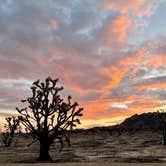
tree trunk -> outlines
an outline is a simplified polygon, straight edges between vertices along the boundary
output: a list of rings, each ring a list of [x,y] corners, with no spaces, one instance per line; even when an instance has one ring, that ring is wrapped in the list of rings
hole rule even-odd
[[[166,136],[163,136],[163,145],[166,145]]]
[[[163,137],[162,144],[165,145],[166,145],[166,128],[164,126],[163,131]]]
[[[12,138],[10,137],[8,138],[7,139],[7,143],[6,141],[5,147],[10,147],[12,143]]]
[[[166,134],[163,134],[163,139],[162,144],[165,145],[166,145]]]
[[[45,141],[41,142],[40,143],[40,152],[38,160],[41,161],[52,161],[52,159],[50,155],[49,154],[49,145],[45,142],[47,141],[43,142]]]

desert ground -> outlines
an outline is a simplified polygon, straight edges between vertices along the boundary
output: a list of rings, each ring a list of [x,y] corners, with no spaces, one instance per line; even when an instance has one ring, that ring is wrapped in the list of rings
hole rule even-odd
[[[48,165],[62,166],[60,165],[69,166],[71,165],[76,166],[78,165],[81,166],[85,165],[90,166],[106,166],[113,165],[111,166],[131,165],[135,166],[144,164],[148,166],[152,165],[166,165],[166,147],[162,145],[161,140],[161,133],[154,131],[137,131],[123,132],[121,133],[117,132],[111,133],[107,131],[101,132],[89,132],[73,133],[71,136],[71,146],[69,147],[66,145],[61,152],[60,150],[60,146],[58,142],[55,142],[51,148],[50,153],[51,156],[56,163],[49,163]],[[27,165],[31,164],[36,165],[42,165],[41,163],[37,163],[36,159],[38,156],[39,147],[37,142],[33,144],[29,147],[27,146],[31,141],[31,137],[21,135],[15,138],[11,147],[4,147],[1,143],[0,150],[0,165],[18,165]]]
[[[52,164],[48,163],[46,164],[42,163],[36,164],[31,164],[34,166],[165,166],[165,164],[161,163],[152,163],[154,164],[150,163],[117,163],[101,162],[94,162],[86,163],[88,162],[84,163],[84,162],[82,163],[78,162],[76,163],[52,163],[54,164],[50,163]],[[30,164],[5,164],[5,166],[30,166]],[[4,164],[1,165],[0,163],[0,166],[3,166]]]

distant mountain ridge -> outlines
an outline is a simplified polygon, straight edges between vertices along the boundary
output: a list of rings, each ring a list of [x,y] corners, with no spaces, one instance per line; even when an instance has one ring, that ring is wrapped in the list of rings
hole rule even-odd
[[[141,115],[136,114],[124,120],[120,125],[122,127],[126,129],[133,129],[131,128],[136,129],[154,129],[159,128],[159,123],[157,119],[152,112],[148,112],[150,113],[146,113],[140,114]]]
[[[155,117],[153,112],[147,112],[149,113],[138,114],[140,115],[136,114],[134,115],[128,118],[127,118],[121,123],[117,125],[111,126],[101,127],[103,126],[99,127],[95,127],[88,129],[85,130],[87,131],[95,132],[100,131],[98,132],[103,131],[116,131],[121,130],[119,131],[124,130],[140,130],[155,129],[159,129],[160,127],[159,123],[156,117]]]

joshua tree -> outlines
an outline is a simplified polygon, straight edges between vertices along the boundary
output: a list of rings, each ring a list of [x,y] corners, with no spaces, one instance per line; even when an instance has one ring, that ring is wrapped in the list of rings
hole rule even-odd
[[[80,116],[82,116],[82,114],[83,108],[78,108],[78,103],[76,102],[72,102],[71,100],[71,96],[70,96],[65,100],[62,99],[58,93],[59,93],[59,91],[63,90],[63,87],[58,87],[57,85],[58,79],[52,79],[51,77],[47,77],[43,83],[39,80],[35,81],[32,85],[31,89],[32,93],[32,96],[27,98],[26,100],[20,100],[24,103],[28,103],[26,107],[21,109],[17,108],[16,108],[20,115],[19,118],[25,127],[38,142],[39,140],[40,146],[40,150],[39,159],[37,160],[44,161],[51,161],[52,159],[49,154],[49,150],[51,145],[54,141],[56,139],[60,139],[61,143],[62,141],[62,137],[65,136],[67,129],[70,129],[76,126],[76,124],[80,124]]]
[[[164,108],[160,108],[162,109],[158,109],[155,113],[154,111],[154,114],[157,119],[159,123],[159,127],[161,128],[162,132],[162,141],[163,145],[166,145],[166,113]]]
[[[12,143],[12,141],[14,137],[14,135],[18,128],[20,120],[19,122],[19,119],[13,116],[11,117],[7,117],[6,120],[7,123],[4,125],[4,127],[6,130],[6,132],[2,134],[2,141],[5,146],[5,147],[9,147]]]

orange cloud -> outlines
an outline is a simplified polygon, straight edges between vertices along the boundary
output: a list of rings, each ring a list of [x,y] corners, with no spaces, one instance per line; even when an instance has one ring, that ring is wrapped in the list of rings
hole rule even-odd
[[[94,101],[84,102],[80,103],[84,106],[85,111],[84,116],[85,120],[86,118],[89,119],[100,119],[101,117],[105,117],[104,113],[103,115],[104,110],[108,109],[109,105],[113,102],[109,100],[96,100]],[[100,116],[96,116],[98,115],[100,114]]]
[[[105,31],[104,37],[104,41],[109,44],[110,43],[113,41],[114,41],[118,43],[124,43],[124,41],[125,41],[128,29],[131,27],[132,23],[130,19],[123,15],[121,15],[117,17],[110,23],[109,24]]]
[[[128,71],[130,69],[127,67],[123,66],[123,69],[118,67],[119,66],[110,66],[112,67],[102,68],[100,71],[102,75],[103,73],[103,75],[108,77],[109,79],[109,80],[103,88],[106,89],[104,88],[109,88],[117,86],[121,81],[122,79]]]
[[[57,21],[53,19],[50,20],[50,25],[53,30],[56,30],[58,27]]]
[[[142,59],[146,54],[146,51],[142,50],[138,50],[134,55],[130,56],[128,56],[128,55],[123,57],[120,61],[119,63],[124,65],[128,65],[126,66],[131,65],[141,63]]]
[[[131,95],[129,96],[125,96],[127,97],[117,99],[117,101],[122,102],[131,102],[135,101],[137,97],[135,95]]]
[[[121,59],[120,59],[116,65],[116,66],[104,67],[100,69],[100,73],[105,76],[109,78],[109,80],[103,88],[106,89],[104,88],[109,88],[117,86],[129,71],[131,68],[132,70],[132,65],[134,65],[140,63],[141,63],[142,60],[146,53],[147,52],[143,50],[139,50],[139,51],[135,53],[135,54],[131,56],[127,55],[125,56]],[[134,69],[136,70],[137,68],[135,67]],[[133,71],[131,72],[137,72],[135,71],[131,70]]]
[[[63,67],[58,65],[57,67],[59,72],[58,74],[59,74],[58,78],[61,80],[63,80],[63,82],[66,88],[68,88],[76,93],[80,95],[82,95],[82,96],[94,91],[95,92],[99,92],[100,90],[100,89],[98,90],[94,89],[84,88],[79,84],[77,83],[77,79],[76,81],[71,70],[69,70],[66,72],[67,69],[63,68]]]
[[[140,90],[145,90],[151,88],[160,88],[158,89],[162,88],[166,88],[166,83],[162,82],[164,83],[156,83],[145,85],[141,85],[137,86],[137,89]]]
[[[94,120],[114,118],[118,116],[122,116],[122,115],[126,117],[132,115],[131,111],[124,109],[119,110],[115,108],[116,109],[112,109],[111,106],[113,104],[117,102],[124,103],[131,103],[136,100],[136,96],[130,95],[132,96],[129,96],[121,98],[114,98],[110,96],[110,97],[106,99],[102,98],[102,97],[92,101],[81,102],[80,104],[84,107],[84,114],[83,119],[92,119]]]
[[[147,62],[147,66],[150,68],[158,68],[165,65],[166,63],[166,54],[160,54],[158,55],[154,55],[149,58],[148,58]]]
[[[141,113],[146,112],[153,111],[153,109],[157,106],[159,106],[159,101],[160,101],[159,99],[151,98],[139,98],[135,101],[137,101],[137,103],[131,106],[129,110],[127,111],[130,111],[135,110],[133,111]]]
[[[126,37],[127,31],[130,27],[131,25],[132,24],[130,19],[123,15],[119,16],[115,19],[113,20],[111,32],[117,37],[117,41],[120,43],[123,43]]]
[[[107,9],[116,9],[120,11],[121,11],[121,13],[125,14],[131,10],[137,12],[135,13],[139,13],[140,9],[140,6],[141,8],[143,2],[145,1],[143,0],[133,0],[135,1],[129,0],[124,0],[126,1],[121,0],[118,0],[114,1],[106,1],[103,5],[104,8]]]
[[[124,0],[126,1],[122,0],[110,1],[105,0],[103,4],[103,8],[109,10],[109,9],[113,10],[117,10],[122,14],[126,14],[130,12],[133,12],[136,16],[140,17],[145,16],[150,16],[153,12],[153,11],[158,4],[159,3],[161,2],[156,3],[153,1],[154,2],[149,1],[149,2],[145,0]]]
[[[135,74],[138,70],[138,68],[134,65],[140,64],[145,56],[146,55],[146,51],[142,50],[138,50],[135,54],[128,56],[130,55],[124,56],[121,60],[120,58],[119,64],[120,64],[124,66],[126,66],[126,68],[128,68],[131,72]]]

